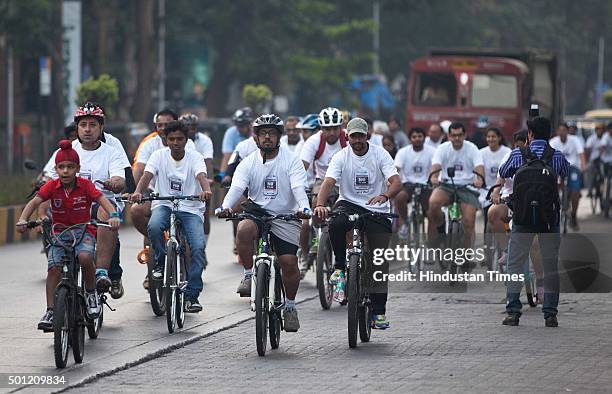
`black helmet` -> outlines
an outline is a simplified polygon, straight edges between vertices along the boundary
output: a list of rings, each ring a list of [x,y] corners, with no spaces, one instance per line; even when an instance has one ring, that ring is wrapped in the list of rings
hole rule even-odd
[[[253,119],[253,112],[251,108],[249,107],[244,107],[239,109],[233,114],[232,119],[235,125],[240,126],[246,125],[250,124]]]
[[[263,114],[256,119],[253,123],[253,127],[256,135],[260,129],[265,128],[275,128],[278,130],[279,134],[283,134],[284,130],[284,126],[283,122],[281,118],[274,114]]]

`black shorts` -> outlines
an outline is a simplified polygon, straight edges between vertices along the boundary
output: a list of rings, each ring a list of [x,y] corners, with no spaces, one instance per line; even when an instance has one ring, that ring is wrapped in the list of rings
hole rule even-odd
[[[298,246],[284,240],[280,238],[270,231],[270,241],[272,249],[277,256],[290,255],[297,256]],[[263,223],[259,221],[254,221],[257,227],[258,231],[257,238],[260,239],[263,231]]]

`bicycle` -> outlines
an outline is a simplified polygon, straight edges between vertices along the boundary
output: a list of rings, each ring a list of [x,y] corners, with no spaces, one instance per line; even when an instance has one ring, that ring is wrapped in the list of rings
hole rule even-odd
[[[225,219],[229,221],[249,219],[262,224],[262,231],[257,244],[256,256],[254,262],[254,268],[252,278],[250,304],[251,310],[255,312],[256,332],[256,345],[258,355],[262,357],[266,354],[268,331],[269,333],[271,349],[278,349],[280,342],[280,336],[283,329],[282,311],[285,305],[285,299],[286,295],[279,263],[271,248],[270,235],[273,220],[302,221],[294,214],[290,214],[270,216],[260,216],[246,212],[242,213],[232,213]]]
[[[407,225],[408,229],[408,247],[412,249],[418,249],[425,245],[425,236],[426,232],[425,225],[425,215],[422,210],[421,197],[425,191],[431,189],[428,185],[416,183],[418,184],[412,184],[414,187],[411,198],[411,207],[408,216],[408,221]],[[410,264],[410,272],[418,273],[423,270],[423,259],[421,255],[417,260]]]
[[[567,179],[561,178],[559,182],[560,187],[560,195],[559,199],[561,207],[560,214],[560,222],[561,230],[563,234],[567,234],[568,223],[569,219],[569,204],[570,206],[569,197],[569,192],[567,188]]]
[[[347,251],[348,268],[346,274],[346,278],[347,288],[346,293],[348,317],[347,322],[347,328],[349,347],[354,349],[357,345],[357,331],[362,342],[369,342],[371,334],[373,313],[372,305],[369,292],[370,282],[367,275],[361,273],[373,273],[371,257],[366,258],[369,254],[369,247],[367,239],[363,239],[362,234],[364,227],[366,218],[371,217],[392,218],[396,218],[400,215],[393,213],[368,212],[362,214],[351,214],[347,215],[349,221],[353,223],[352,246]],[[332,218],[342,214],[342,210],[330,213],[329,217]]]
[[[162,309],[162,302],[166,314],[167,326],[169,333],[173,333],[176,327],[183,328],[185,320],[185,296],[184,292],[187,286],[187,278],[188,268],[186,247],[188,247],[181,221],[178,216],[180,202],[186,200],[199,201],[199,196],[195,195],[191,196],[160,196],[153,194],[148,197],[142,197],[140,201],[152,201],[157,200],[169,201],[173,204],[170,215],[170,225],[167,231],[166,248],[166,257],[164,262],[163,277],[162,281],[151,280],[149,286],[151,296],[151,303],[155,314]]]
[[[591,173],[591,181],[588,192],[588,196],[590,196],[591,207],[593,216],[596,213],[598,205],[603,213],[604,211],[604,203],[602,190],[602,186],[605,181],[603,168],[603,164],[599,158],[596,158],[592,163],[589,169]]]
[[[61,247],[65,251],[62,262],[62,276],[55,290],[53,314],[54,352],[55,363],[57,368],[66,368],[69,348],[72,347],[75,363],[82,363],[84,356],[85,327],[87,327],[88,336],[93,339],[97,338],[102,327],[103,321],[103,306],[106,305],[114,311],[107,303],[105,294],[99,295],[99,301],[102,306],[100,314],[94,317],[88,316],[86,312],[86,300],[84,292],[84,280],[75,250],[75,246],[81,242],[85,234],[87,225],[110,227],[108,223],[94,220],[70,226],[55,234],[56,224],[52,226],[49,220],[43,221],[29,221],[26,226],[29,230],[42,224],[43,236],[51,247]],[[63,240],[69,236],[73,241]]]
[[[470,185],[464,185],[458,186],[454,184],[455,171],[455,167],[449,167],[446,171],[451,182],[440,182],[441,185],[446,185],[451,187],[453,191],[446,215],[445,221],[446,223],[446,247],[454,250],[463,247],[464,231],[458,194],[458,189],[466,188]],[[460,263],[454,259],[449,266],[440,255],[438,262],[443,271],[448,271],[452,274],[457,274],[460,268],[464,272],[469,272],[469,262],[466,267],[465,262]],[[486,188],[485,180],[483,176],[474,171],[473,174],[477,175],[483,182],[482,188]],[[431,185],[431,177],[443,169],[439,169],[429,174],[428,185]],[[451,287],[456,281],[454,280],[449,281]]]
[[[537,276],[533,261],[530,256],[525,263],[523,268],[524,278],[525,276],[524,283],[527,301],[531,307],[536,307],[538,303],[542,303],[544,301],[538,299],[537,290],[537,283],[536,285]],[[510,234],[512,218],[512,203],[509,196],[500,199],[500,204],[505,204],[508,208],[508,216],[504,221],[504,227],[507,235]],[[499,184],[491,187],[488,191],[486,198],[487,200],[491,201],[491,195],[494,189],[503,186]],[[507,259],[505,263],[499,267],[500,272],[504,272],[507,271]],[[501,249],[499,245],[495,245],[495,250],[501,255]]]

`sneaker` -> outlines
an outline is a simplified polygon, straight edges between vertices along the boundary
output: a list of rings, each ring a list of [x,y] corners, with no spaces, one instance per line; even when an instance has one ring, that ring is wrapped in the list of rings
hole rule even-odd
[[[334,282],[334,295],[333,299],[338,302],[340,303],[344,302],[345,298],[345,276],[344,271],[340,270],[335,270],[334,275],[339,271],[337,278]],[[332,277],[333,279],[333,274]]]
[[[537,288],[537,292],[536,296],[537,300],[536,304],[540,304],[541,305],[543,304],[544,294],[544,287],[542,286],[538,286]]]
[[[545,326],[548,327],[558,327],[558,321],[556,316],[550,316],[546,318],[545,319]]]
[[[87,313],[92,320],[98,317],[101,311],[101,304],[100,306],[97,290],[92,293],[86,292],[85,294],[87,306]]]
[[[390,325],[384,314],[382,315],[378,315],[374,314],[372,318],[372,323],[371,328],[376,329],[386,329],[390,327]]]
[[[512,326],[518,326],[519,324],[519,316],[517,315],[512,314],[508,314],[502,322],[503,325]]]
[[[159,263],[152,269],[151,276],[153,280],[161,280],[163,279],[163,275],[164,267],[163,263]]]
[[[150,251],[150,247],[149,246],[145,246],[137,255],[137,261],[141,264],[147,264]]]
[[[143,281],[143,288],[146,290],[150,289],[149,288],[149,280],[148,275],[146,275],[144,280]]]
[[[124,294],[124,290],[121,279],[116,279],[118,280],[112,280],[111,285],[110,294],[113,299],[117,299],[121,298]],[[147,282],[147,286],[148,288],[148,284]]]
[[[251,295],[251,288],[252,276],[250,275],[245,275],[241,281],[237,289],[237,293],[242,297],[250,297]]]
[[[38,330],[42,330],[44,332],[52,332],[53,330],[53,310],[51,309],[47,309],[45,313],[39,322],[37,326]]]
[[[185,302],[184,310],[188,313],[198,313],[202,311],[203,309],[202,305],[201,305],[197,299],[193,300],[187,299]]]
[[[405,224],[406,223],[402,224],[398,232],[398,236],[400,240],[407,240],[408,238],[409,233],[409,229],[407,225]]]
[[[294,308],[289,309],[285,308],[283,312],[284,326],[284,330],[287,332],[297,332],[300,327],[297,310]]]
[[[97,269],[96,272],[96,287],[99,293],[105,293],[109,291],[110,287],[112,286],[112,282],[109,277],[106,269]]]
[[[335,269],[334,273],[330,276],[330,281],[329,279],[330,284],[335,284],[340,278],[344,276],[344,270],[342,269]]]

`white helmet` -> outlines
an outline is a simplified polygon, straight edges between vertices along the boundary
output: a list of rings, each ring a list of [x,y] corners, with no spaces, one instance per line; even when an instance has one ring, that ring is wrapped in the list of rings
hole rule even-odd
[[[443,132],[447,134],[449,133],[449,128],[452,123],[450,120],[445,120],[441,122],[439,124]]]
[[[341,126],[343,122],[343,116],[340,110],[336,108],[332,107],[329,107],[322,109],[318,116],[319,124],[320,127],[326,127]]]

